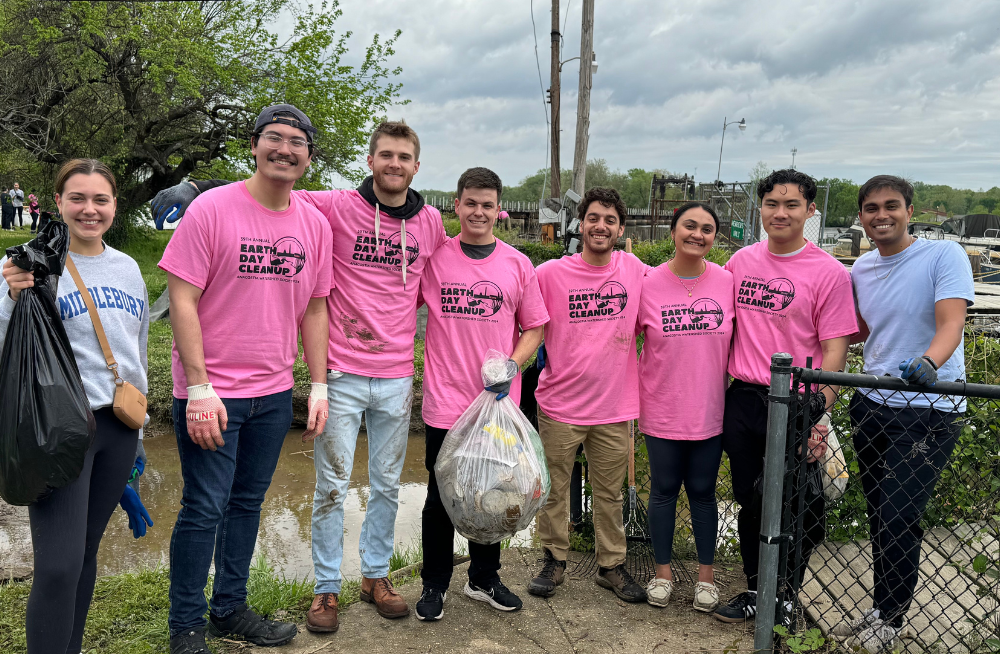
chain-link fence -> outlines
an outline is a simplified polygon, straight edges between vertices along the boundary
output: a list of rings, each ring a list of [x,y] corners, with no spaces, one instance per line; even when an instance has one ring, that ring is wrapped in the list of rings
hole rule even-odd
[[[910,385],[898,378],[791,368],[789,356],[774,355],[769,403],[768,452],[763,481],[763,521],[755,641],[757,651],[778,651],[782,634],[808,632],[825,648],[861,652],[1000,652],[1000,521],[1000,386],[994,385],[997,372],[984,365],[996,352],[997,342],[972,330],[967,333],[968,382],[939,382],[932,388]],[[830,448],[813,462],[807,442],[820,415],[809,414],[809,397],[824,387],[838,388],[836,403],[817,429],[827,428]]]

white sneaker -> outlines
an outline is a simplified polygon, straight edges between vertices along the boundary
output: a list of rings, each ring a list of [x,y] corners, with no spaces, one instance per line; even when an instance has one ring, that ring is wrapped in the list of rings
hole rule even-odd
[[[646,591],[648,604],[655,607],[666,607],[673,591],[673,581],[655,577],[647,584]]]
[[[880,619],[876,619],[869,627],[863,630],[847,643],[851,647],[858,647],[863,651],[872,654],[879,654],[895,651],[898,644],[900,630],[884,622]]]
[[[842,640],[855,635],[866,629],[879,619],[880,615],[877,609],[869,609],[864,611],[861,617],[851,620],[844,620],[837,624],[831,631],[831,635],[838,640]]]
[[[714,584],[700,581],[696,583],[693,605],[694,609],[701,612],[711,613],[717,608],[720,602],[718,589]]]

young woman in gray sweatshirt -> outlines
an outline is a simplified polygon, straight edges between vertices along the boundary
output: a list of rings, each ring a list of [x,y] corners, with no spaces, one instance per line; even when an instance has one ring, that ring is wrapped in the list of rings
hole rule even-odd
[[[64,271],[58,283],[57,303],[97,425],[96,439],[87,453],[82,473],[73,483],[54,491],[29,507],[34,559],[33,585],[28,602],[26,626],[28,654],[81,651],[84,627],[95,585],[98,547],[106,526],[125,489],[135,459],[139,431],[129,428],[113,414],[114,376],[107,366],[89,312],[69,271]],[[148,300],[146,288],[136,261],[103,243],[102,236],[112,226],[116,205],[116,178],[102,162],[80,158],[64,164],[55,181],[56,202],[71,235],[69,253],[94,303],[122,377],[146,394]],[[2,266],[3,281],[0,285],[0,339],[5,337],[12,310],[22,290],[33,286],[33,275],[4,260]]]

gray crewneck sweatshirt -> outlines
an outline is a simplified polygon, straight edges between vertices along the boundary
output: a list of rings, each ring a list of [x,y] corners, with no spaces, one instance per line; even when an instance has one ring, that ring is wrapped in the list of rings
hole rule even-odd
[[[143,393],[147,393],[147,343],[149,318],[147,290],[138,266],[132,258],[106,245],[104,252],[96,256],[70,254],[97,308],[121,377],[135,386]],[[88,310],[69,271],[65,269],[58,283],[57,307],[69,338],[92,410],[112,406],[115,391],[114,376],[108,368]],[[15,303],[9,296],[7,282],[0,278],[0,340],[4,340]],[[0,266],[7,260],[3,257]]]

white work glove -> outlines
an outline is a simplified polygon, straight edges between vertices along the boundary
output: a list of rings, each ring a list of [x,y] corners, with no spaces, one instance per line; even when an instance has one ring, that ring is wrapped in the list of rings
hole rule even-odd
[[[214,451],[225,444],[221,434],[226,430],[228,420],[227,412],[223,403],[212,387],[211,382],[187,387],[189,397],[186,408],[186,419],[188,434],[192,441],[204,449],[208,449]]]
[[[312,382],[311,389],[307,402],[308,412],[307,427],[301,438],[304,442],[313,440],[317,436],[323,432],[329,415],[328,388],[328,384]]]

